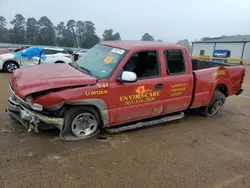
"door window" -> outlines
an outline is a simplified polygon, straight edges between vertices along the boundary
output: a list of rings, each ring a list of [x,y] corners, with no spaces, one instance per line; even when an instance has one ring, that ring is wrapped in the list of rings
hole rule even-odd
[[[155,77],[160,77],[160,67],[158,55],[156,51],[142,51],[144,52],[139,52],[134,54],[129,60],[125,66],[124,69],[124,71],[130,71],[136,73],[138,79],[145,79]]]
[[[52,55],[58,53],[59,53],[59,51],[50,49],[45,49],[43,50],[46,55]]]
[[[164,52],[166,67],[166,71],[168,75],[172,75],[183,74],[185,73],[185,63],[182,52],[181,50],[168,50]]]

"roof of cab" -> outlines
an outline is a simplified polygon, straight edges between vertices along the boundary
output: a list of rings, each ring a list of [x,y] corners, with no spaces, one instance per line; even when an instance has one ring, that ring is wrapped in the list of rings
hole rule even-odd
[[[139,41],[104,41],[100,43],[102,44],[119,48],[127,50],[131,50],[132,48],[149,47],[147,48],[154,47],[179,47],[177,48],[181,49],[186,47],[176,44],[167,43],[163,42],[149,41],[141,41],[137,40]]]

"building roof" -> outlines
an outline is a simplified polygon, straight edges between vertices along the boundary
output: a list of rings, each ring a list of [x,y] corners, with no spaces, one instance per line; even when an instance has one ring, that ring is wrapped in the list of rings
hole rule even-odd
[[[127,50],[131,50],[133,48],[139,48],[144,47],[148,48],[153,47],[151,48],[160,47],[173,47],[184,48],[184,46],[176,44],[167,43],[165,42],[147,41],[139,41],[141,40],[135,41],[124,41],[118,40],[120,41],[105,41],[100,43],[102,44],[119,48]]]
[[[250,35],[239,35],[227,36],[223,35],[225,36],[217,37],[213,38],[207,37],[202,38],[201,41],[196,41],[192,43],[212,43],[216,42],[221,43],[227,42],[225,43],[233,42],[231,43],[244,42],[250,42]]]

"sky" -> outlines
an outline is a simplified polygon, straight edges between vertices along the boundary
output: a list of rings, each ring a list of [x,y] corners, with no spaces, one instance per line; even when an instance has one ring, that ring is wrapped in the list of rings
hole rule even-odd
[[[101,37],[104,30],[112,28],[116,32],[120,32],[122,40],[140,40],[142,35],[147,32],[153,36],[156,40],[161,39],[166,42],[176,43],[178,40],[187,39],[191,42],[196,40],[200,40],[203,37],[216,37],[224,35],[250,34],[250,0],[162,0],[86,0],[0,0],[0,16],[4,16],[10,22],[18,12],[26,18],[31,17],[38,19],[42,16],[47,16],[55,25],[62,21],[66,22],[71,19],[86,21],[91,21],[95,24],[97,34]]]

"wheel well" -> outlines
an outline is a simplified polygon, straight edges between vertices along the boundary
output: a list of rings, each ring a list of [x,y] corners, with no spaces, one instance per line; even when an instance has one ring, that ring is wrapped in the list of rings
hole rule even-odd
[[[91,108],[96,111],[101,121],[101,125],[102,127],[104,123],[103,121],[103,117],[101,116],[101,112],[99,108],[97,106],[93,105],[65,105],[65,106],[61,108],[59,115],[61,117],[62,117],[66,114],[64,113],[71,108],[78,107],[82,106]]]
[[[222,93],[227,97],[228,95],[228,89],[226,85],[224,84],[218,84],[215,89],[216,91],[220,91]]]

